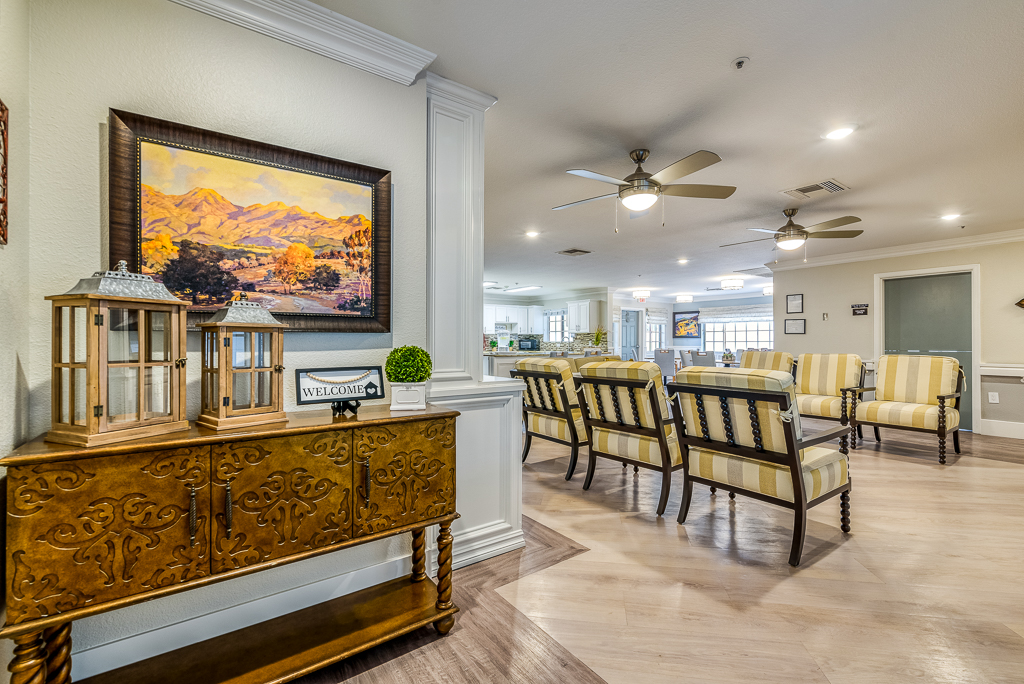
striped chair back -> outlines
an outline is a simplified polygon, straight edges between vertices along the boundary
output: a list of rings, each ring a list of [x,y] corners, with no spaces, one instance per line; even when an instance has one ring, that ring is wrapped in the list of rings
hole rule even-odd
[[[693,367],[680,370],[667,390],[674,395],[677,432],[686,432],[683,441],[703,449],[719,450],[723,446],[752,447],[756,452],[789,453],[790,439],[801,440],[800,416],[797,409],[793,376],[788,371],[737,368],[700,368]]]
[[[796,392],[800,394],[831,396],[841,396],[840,389],[860,386],[863,376],[863,362],[857,354],[800,354],[797,361]]]
[[[655,363],[614,361],[586,364],[580,368],[581,379],[586,405],[585,416],[590,420],[603,422],[602,428],[614,430],[619,426],[630,428],[641,428],[653,431],[670,424],[667,420],[668,407],[665,401],[664,387],[660,368]]]
[[[884,355],[879,358],[876,370],[876,399],[882,401],[938,405],[937,396],[955,392],[960,369],[959,361],[953,357],[902,355]]]
[[[572,407],[578,407],[579,403],[571,368],[568,360],[560,358],[534,358],[517,360],[512,376],[522,378],[528,387],[523,394],[524,410],[536,412],[555,413],[563,415],[567,413],[563,398]]]
[[[742,354],[740,369],[755,369],[792,372],[793,360],[792,354],[787,352],[781,352],[748,350]]]

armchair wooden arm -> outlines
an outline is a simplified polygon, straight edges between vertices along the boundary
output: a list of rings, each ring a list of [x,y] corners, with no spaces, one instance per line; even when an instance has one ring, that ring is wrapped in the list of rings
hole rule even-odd
[[[943,400],[947,400],[961,397],[962,392],[954,392],[949,394],[941,395],[937,395],[937,399]]]
[[[797,449],[802,449],[829,441],[833,439],[840,438],[848,434],[849,428],[844,425],[824,431],[798,441],[796,445]]]
[[[840,392],[845,394],[847,392],[854,392],[859,395],[868,392],[876,390],[876,387],[850,387],[846,388],[841,388]]]

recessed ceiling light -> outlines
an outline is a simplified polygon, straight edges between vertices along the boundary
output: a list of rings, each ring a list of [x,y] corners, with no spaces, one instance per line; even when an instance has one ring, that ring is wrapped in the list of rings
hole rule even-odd
[[[504,291],[508,293],[518,292],[537,289],[541,289],[541,286],[519,286],[521,287],[509,288]]]
[[[679,258],[678,263],[682,265],[688,263],[688,259],[680,259]]]
[[[954,220],[960,217],[960,214],[948,214],[941,217],[944,220]]]
[[[822,138],[833,140],[843,139],[853,133],[857,126],[851,124],[836,129],[829,132],[822,136]]]
[[[539,233],[535,231],[530,231],[526,233],[526,236],[531,237],[535,237],[539,235]]]
[[[484,287],[493,286],[498,285],[497,281],[484,281],[483,284]]]

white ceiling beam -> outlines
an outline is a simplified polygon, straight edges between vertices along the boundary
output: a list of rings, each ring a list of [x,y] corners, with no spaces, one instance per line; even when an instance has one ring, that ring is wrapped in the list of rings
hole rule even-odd
[[[408,86],[436,58],[435,54],[306,0],[170,0],[176,3],[301,48]]]

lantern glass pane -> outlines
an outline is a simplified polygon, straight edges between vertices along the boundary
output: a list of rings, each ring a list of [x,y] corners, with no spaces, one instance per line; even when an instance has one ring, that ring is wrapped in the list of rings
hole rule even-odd
[[[138,421],[139,417],[138,397],[139,393],[139,367],[108,367],[107,396],[107,424]]]
[[[204,363],[206,368],[217,369],[218,365],[218,358],[219,337],[217,332],[204,332],[204,355],[203,353]]]
[[[218,372],[204,372],[203,376],[204,380],[203,395],[203,410],[210,411],[217,413],[219,409],[218,406],[220,401],[218,376]]]
[[[171,403],[170,366],[152,366],[144,368],[144,399],[145,405],[144,416],[146,420],[171,416]]]
[[[255,341],[255,346],[256,368],[271,368],[272,348],[272,333],[265,332],[263,333],[254,333]]]
[[[72,421],[74,425],[86,425],[86,410],[87,391],[86,368],[73,368],[72,372],[74,380],[74,391],[73,414]]]
[[[70,351],[70,335],[71,331],[70,316],[70,307],[58,307],[57,312],[57,318],[60,331],[60,349],[58,358],[61,363],[68,363]]]
[[[255,392],[255,405],[258,407],[268,407],[272,405],[272,381],[271,372],[258,372],[254,374],[256,383]]]
[[[65,367],[59,369],[58,379],[59,383],[57,390],[59,394],[58,405],[58,413],[57,422],[66,424],[70,422],[69,402],[70,400],[70,369]]]
[[[108,336],[108,362],[115,363],[122,363],[139,362],[139,332],[138,311],[133,309],[115,308],[108,308],[109,319]]]
[[[244,332],[233,332],[232,335],[231,347],[233,355],[232,360],[232,366],[235,368],[251,368],[251,337],[250,333]]]
[[[87,358],[87,308],[83,307],[73,307],[72,311],[73,313],[72,317],[74,324],[75,342],[74,346],[73,363],[86,363]]]
[[[148,323],[148,345],[147,362],[166,362],[171,360],[171,322],[169,313],[161,311],[151,311],[147,313]]]
[[[238,373],[232,373],[233,378],[232,387],[232,408],[236,410],[247,409],[251,407],[251,373],[247,372],[242,372]]]

